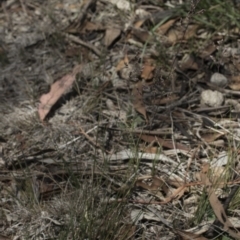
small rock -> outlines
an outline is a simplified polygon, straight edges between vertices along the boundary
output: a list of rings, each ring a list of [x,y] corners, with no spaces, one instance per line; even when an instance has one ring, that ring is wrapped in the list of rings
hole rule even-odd
[[[228,81],[228,79],[222,74],[218,73],[214,73],[211,77],[210,82],[215,85],[219,87],[223,87],[227,85]]]
[[[235,111],[240,112],[240,103],[236,100],[232,99],[228,99],[225,101],[225,105],[229,105],[233,107]]]
[[[208,90],[204,90],[201,94],[201,105],[206,105],[212,107],[216,107],[221,106],[224,100],[223,94],[217,91]]]

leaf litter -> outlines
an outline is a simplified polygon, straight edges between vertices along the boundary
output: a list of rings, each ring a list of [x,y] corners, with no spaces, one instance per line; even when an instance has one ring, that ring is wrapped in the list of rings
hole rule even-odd
[[[220,25],[216,19],[209,19],[208,3],[203,0],[185,3],[160,1],[156,4],[150,1],[140,3],[121,1],[40,1],[2,1],[0,9],[0,101],[0,150],[1,214],[0,237],[4,239],[65,239],[139,239],[144,235],[146,239],[209,239],[220,235],[240,240],[238,207],[233,207],[239,196],[239,99],[239,28],[233,17],[229,25]],[[235,0],[228,4],[238,10]],[[210,203],[206,211],[204,207],[205,201]],[[227,6],[214,3],[216,8]]]

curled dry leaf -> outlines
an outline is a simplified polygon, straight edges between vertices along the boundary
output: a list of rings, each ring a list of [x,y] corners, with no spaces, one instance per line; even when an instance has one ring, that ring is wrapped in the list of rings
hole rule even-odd
[[[184,71],[190,69],[194,70],[198,70],[198,65],[195,60],[193,56],[194,55],[185,54],[182,60],[179,65],[179,66],[183,72]]]
[[[75,79],[76,74],[80,72],[82,68],[82,66],[81,65],[77,65],[73,70],[73,72],[69,74],[66,75],[52,84],[50,90],[50,92],[46,94],[43,94],[40,98],[40,103],[38,109],[39,116],[41,121],[43,121],[51,109],[54,104],[58,101],[60,97],[70,89]]]

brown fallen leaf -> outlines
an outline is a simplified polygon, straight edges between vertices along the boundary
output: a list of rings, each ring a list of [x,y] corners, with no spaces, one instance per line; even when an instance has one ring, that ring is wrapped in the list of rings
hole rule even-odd
[[[149,143],[152,143],[154,141],[158,143],[162,146],[170,149],[174,149],[174,145],[171,140],[165,140],[159,137],[150,135],[144,135],[144,134],[142,135],[138,134],[139,137],[143,140]],[[175,143],[176,150],[177,149],[178,149],[186,151],[190,151],[190,148],[187,146],[179,143]]]
[[[160,152],[160,148],[156,147],[148,146],[150,147],[147,147],[143,149],[140,149],[144,152],[147,153],[151,153],[158,154],[156,153]]]
[[[170,42],[173,44],[178,43],[176,42],[187,40],[195,36],[196,32],[199,27],[199,25],[189,25],[187,29],[186,30],[182,29],[170,29],[167,34],[167,36]]]
[[[143,100],[143,92],[142,94],[143,87],[143,83],[141,82],[137,82],[139,83],[136,83],[132,91],[133,103],[133,107],[134,105],[135,110],[143,115],[146,121],[147,123],[148,121],[148,119],[145,106]]]
[[[177,42],[184,39],[183,38],[184,35],[182,31],[174,29],[170,29],[167,34],[168,39],[170,43],[175,44]]]
[[[147,190],[148,190],[154,194],[156,194],[157,196],[158,191],[162,191],[167,195],[169,191],[169,187],[167,185],[163,180],[159,178],[154,176],[153,178],[152,176],[152,181],[149,185],[143,182],[141,181],[143,180],[138,180],[135,182],[135,186],[139,187],[139,186]]]
[[[179,98],[180,97],[176,94],[172,94],[168,96],[163,98],[157,98],[152,100],[151,103],[155,105],[171,104],[172,103],[178,100]]]
[[[208,45],[203,49],[201,49],[197,55],[201,58],[205,59],[207,58],[217,50],[215,49],[217,49],[215,44],[213,43],[212,43]]]
[[[177,19],[178,21],[177,17],[176,19],[172,19],[168,21],[159,27],[156,31],[156,33],[163,35],[165,35],[167,31],[171,28],[176,21]]]
[[[178,187],[179,188],[173,190],[170,195],[168,193],[168,198],[166,198],[166,200],[167,202],[169,198],[169,202],[170,201],[174,199],[178,199],[178,200],[183,196],[185,192],[188,192],[188,188],[185,186],[182,186]]]
[[[203,139],[208,143],[210,143],[214,141],[220,137],[224,135],[224,133],[211,132],[207,133],[201,134],[201,138]]]
[[[127,66],[128,66],[129,62],[129,60],[127,54],[125,54],[124,59],[120,60],[116,67],[116,72],[118,72]]]
[[[148,61],[147,59],[143,65],[141,76],[141,78],[147,81],[151,80],[152,79],[154,75],[155,65],[151,59],[148,59]]]
[[[43,94],[40,98],[40,103],[38,109],[38,113],[41,121],[43,121],[47,115],[50,111],[53,106],[59,99],[62,95],[70,89],[75,79],[76,74],[80,72],[82,69],[82,65],[77,65],[73,70],[73,72],[69,74],[66,75],[52,84],[50,90],[51,91],[46,94]]]
[[[181,240],[206,240],[208,239],[198,234],[196,234],[189,232],[177,229],[175,229],[175,231],[179,236],[180,234]]]
[[[140,28],[146,20],[147,18],[143,19],[142,19],[134,23],[134,27],[136,28]]]
[[[11,240],[12,238],[5,236],[1,234],[0,235],[0,240]]]
[[[151,41],[153,39],[151,34],[147,31],[139,28],[132,28],[132,31],[131,32],[136,39],[143,43]]]
[[[190,69],[193,70],[198,70],[198,65],[196,61],[195,60],[193,55],[185,54],[183,58],[179,64],[180,69],[183,71]]]
[[[105,30],[105,29],[101,23],[89,22],[88,20],[84,25],[82,29],[81,28],[81,33],[89,32],[94,31],[101,31]]]
[[[200,176],[202,181],[205,185],[207,188],[208,195],[209,201],[214,212],[217,218],[223,225],[223,230],[227,232],[231,236],[235,239],[240,239],[240,233],[233,225],[228,218],[222,204],[221,203],[216,195],[214,189],[215,191],[216,186],[213,186],[208,176],[209,166],[210,168],[209,164],[204,164],[202,167],[202,171],[200,172]]]
[[[237,76],[232,76],[230,77],[231,83],[230,82],[229,87],[233,90],[237,91],[240,90],[240,75],[235,75]]]
[[[108,47],[113,44],[114,41],[120,36],[121,32],[121,30],[116,28],[110,28],[106,30],[104,41],[104,45]]]
[[[196,24],[193,24],[188,26],[186,31],[184,35],[184,39],[187,40],[195,36],[196,32],[199,28],[200,26]]]

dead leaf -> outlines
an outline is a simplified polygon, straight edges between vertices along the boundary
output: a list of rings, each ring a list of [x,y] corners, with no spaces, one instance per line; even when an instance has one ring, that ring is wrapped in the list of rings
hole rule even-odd
[[[81,30],[82,33],[96,31],[101,31],[105,30],[105,29],[101,23],[97,23],[88,21],[89,22],[86,22]]]
[[[140,28],[146,20],[147,19],[142,19],[140,20],[135,23],[134,24],[134,28]]]
[[[182,31],[181,33],[180,29],[179,31],[175,29],[170,29],[168,33],[167,32],[167,36],[170,43],[171,42],[173,44],[174,44],[179,41],[182,40],[184,35]]]
[[[188,191],[187,187],[183,185],[184,186],[181,186],[171,192],[171,195],[168,196],[168,198],[166,198],[166,201],[170,201],[169,202],[174,199],[175,199],[179,200],[184,194],[187,190]]]
[[[116,28],[109,28],[111,29],[107,29],[105,35],[104,41],[104,45],[108,47],[113,44],[114,41],[120,36],[121,32],[121,30]]]
[[[159,27],[156,31],[158,34],[165,35],[167,31],[171,28],[176,21],[177,20],[179,19],[172,19],[168,21]]]
[[[170,29],[167,35],[168,38],[171,43],[174,44],[177,42],[190,39],[191,38],[195,35],[197,30],[199,27],[199,25],[190,25],[185,32],[184,29]]]
[[[132,28],[132,31],[131,31],[134,37],[139,40],[139,41],[143,43],[148,42],[152,40],[152,37],[148,31],[138,28]]]
[[[88,22],[83,23],[83,26],[79,26],[78,24],[74,24],[70,25],[66,30],[65,28],[65,32],[70,33],[75,33],[76,35],[76,33],[80,34],[78,33],[83,33],[83,34],[87,32],[96,31],[104,31],[106,29],[101,23],[97,23],[86,21]]]
[[[143,180],[137,180],[135,184],[137,187],[140,186],[145,189],[150,190],[159,190],[159,188],[161,188],[164,184],[165,186],[165,182],[161,179],[157,177],[152,177],[152,183],[150,184],[149,185],[143,182],[141,181]]]
[[[237,91],[240,90],[240,75],[236,75],[238,76],[232,76],[230,77],[231,83],[230,82],[229,87],[233,90]]]
[[[139,83],[136,83],[132,91],[133,101],[133,105],[136,111],[142,114],[144,117],[146,121],[147,123],[148,121],[148,119],[145,107],[143,100],[143,92],[142,94],[143,87],[143,83],[141,82],[137,82]]]
[[[153,142],[154,141],[158,143],[162,146],[167,148],[174,149],[174,145],[173,145],[172,141],[168,140],[165,140],[156,136],[146,135],[142,134],[144,135],[139,135],[140,138],[145,141],[149,143]],[[176,150],[177,149],[178,149],[186,151],[190,151],[190,148],[187,146],[179,143],[175,143]]]
[[[195,36],[197,29],[198,31],[199,25],[195,24],[192,25],[190,25],[188,26],[186,31],[184,35],[184,39],[187,40]]]
[[[179,98],[179,96],[175,94],[172,94],[168,96],[163,98],[157,98],[152,100],[151,103],[155,105],[171,104],[172,103],[175,101],[177,101]]]
[[[0,240],[11,240],[12,238],[5,236],[1,234],[0,235]]]
[[[203,139],[208,143],[210,143],[214,141],[220,137],[224,135],[224,133],[211,132],[210,134],[210,132],[208,133],[201,134],[201,138]]]
[[[82,66],[81,65],[77,65],[73,70],[73,72],[69,74],[66,75],[52,84],[50,90],[50,92],[46,94],[43,94],[40,98],[40,103],[38,109],[39,116],[41,121],[43,121],[51,109],[53,105],[57,102],[62,95],[70,89],[75,79],[76,74],[80,72],[82,68]]]
[[[159,191],[163,191],[165,195],[167,195],[169,191],[169,188],[163,180],[157,177],[152,177],[152,181],[149,185],[143,182],[141,181],[143,180],[138,180],[135,182],[135,186],[139,187],[139,186],[145,189],[150,191],[152,193],[156,195],[158,195],[160,196],[158,192]],[[163,198],[161,194],[161,199]]]
[[[129,62],[129,60],[127,54],[125,54],[124,59],[120,60],[121,61],[117,64],[116,68],[116,72],[118,72],[127,66],[128,66]]]
[[[215,191],[216,186],[213,186],[209,178],[208,177],[209,164],[205,164],[202,166],[202,170],[200,174],[200,175],[202,182],[206,185],[209,199],[209,201],[214,212],[217,218],[223,225],[223,230],[229,233],[229,235],[236,239],[240,239],[240,234],[237,229],[234,228],[234,227],[228,218],[222,204],[221,203],[216,195],[214,191]]]
[[[160,152],[160,148],[156,147],[147,147],[141,150],[144,151],[145,153],[149,153],[158,154],[156,153]]]
[[[210,44],[200,51],[198,55],[199,57],[204,59],[208,57],[216,51],[216,49],[217,49],[215,44],[213,43],[211,44]]]
[[[193,56],[188,54],[185,54],[183,58],[179,64],[180,69],[183,71],[190,69],[193,70],[198,70],[198,65]]]
[[[174,231],[181,236],[181,240],[206,240],[208,239],[198,234],[195,234],[190,232],[184,231],[177,229]]]
[[[150,59],[146,61],[143,65],[142,73],[141,74],[141,78],[147,81],[147,80],[151,80],[153,78],[154,74],[155,66],[152,60],[151,61]]]

